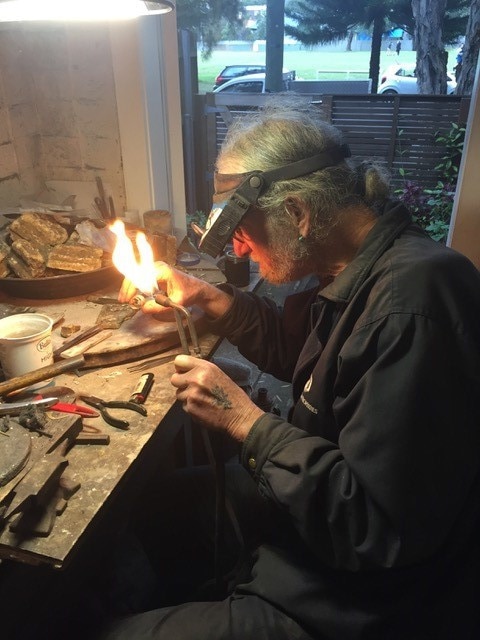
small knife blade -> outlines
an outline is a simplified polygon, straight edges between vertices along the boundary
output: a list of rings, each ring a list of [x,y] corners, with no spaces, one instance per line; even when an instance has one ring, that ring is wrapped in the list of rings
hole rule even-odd
[[[34,406],[46,409],[58,403],[58,398],[54,397],[35,399],[9,403],[0,403],[0,415],[18,415],[23,410],[33,405]]]

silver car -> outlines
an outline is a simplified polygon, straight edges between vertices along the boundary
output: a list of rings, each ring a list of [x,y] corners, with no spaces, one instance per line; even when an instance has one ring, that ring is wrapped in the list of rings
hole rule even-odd
[[[378,94],[418,94],[418,88],[416,74],[416,65],[413,63],[405,63],[401,64],[395,64],[390,66],[382,72],[380,79],[378,90]],[[454,94],[456,87],[456,83],[451,74],[447,73],[447,94]]]
[[[213,90],[214,93],[225,92],[248,93],[265,93],[265,83],[266,73],[255,73],[234,78],[224,83]],[[288,72],[284,71],[282,83],[283,85],[282,90],[287,91],[289,87],[289,81],[295,78],[294,72]]]

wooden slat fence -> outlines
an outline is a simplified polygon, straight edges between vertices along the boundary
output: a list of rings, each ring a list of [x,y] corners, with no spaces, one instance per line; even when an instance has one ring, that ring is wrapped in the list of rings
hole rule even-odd
[[[442,176],[434,169],[443,156],[448,153],[447,149],[435,142],[437,132],[446,133],[453,123],[464,124],[468,115],[469,98],[458,96],[390,95],[338,95],[330,96],[313,94],[308,96],[315,108],[321,109],[324,118],[339,128],[343,133],[345,141],[350,145],[353,157],[357,159],[372,159],[383,165],[391,172],[393,187],[399,187],[404,181],[400,171],[405,172],[406,179],[415,181],[424,188],[433,187]],[[266,96],[261,94],[209,93],[196,96],[195,180],[196,184],[196,209],[206,211],[210,210],[214,163],[228,127],[234,119],[264,104]]]

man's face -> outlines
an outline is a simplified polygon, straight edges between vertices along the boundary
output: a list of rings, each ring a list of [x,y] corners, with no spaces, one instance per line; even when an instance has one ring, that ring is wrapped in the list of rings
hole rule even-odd
[[[297,234],[293,234],[287,241],[278,239],[265,222],[263,215],[260,211],[256,222],[251,224],[249,219],[241,228],[240,232],[233,237],[233,244],[235,253],[240,256],[249,256],[251,260],[258,263],[260,275],[271,283],[277,285],[298,280],[311,273],[305,266],[300,264],[293,256],[294,244],[297,239]]]
[[[306,274],[299,274],[284,241],[279,242],[275,235],[269,226],[264,214],[258,207],[251,206],[232,236],[232,242],[235,253],[241,257],[248,257],[259,265],[260,275],[273,284],[279,284],[301,278]],[[224,162],[218,164],[214,182],[215,188],[214,202],[218,202],[229,198],[233,192],[244,180],[244,168],[236,164]]]

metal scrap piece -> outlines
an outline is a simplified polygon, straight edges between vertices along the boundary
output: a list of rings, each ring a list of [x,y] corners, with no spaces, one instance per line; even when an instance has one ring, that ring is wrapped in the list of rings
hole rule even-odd
[[[101,310],[96,321],[96,324],[101,324],[104,329],[119,329],[122,323],[135,315],[138,309],[134,309],[129,305],[117,303],[115,304],[104,304]]]
[[[62,326],[60,334],[62,338],[67,338],[71,336],[73,334],[79,331],[81,327],[80,325],[72,324],[67,324],[69,325],[64,325]]]
[[[0,486],[4,486],[20,472],[24,468],[30,457],[32,442],[30,435],[23,429],[19,423],[8,416],[0,418],[0,429],[6,429],[5,433],[8,434],[9,438],[2,438],[0,444]]]
[[[33,431],[51,438],[53,436],[44,429],[48,420],[43,411],[39,409],[34,405],[29,405],[19,414],[18,421],[22,426],[30,431]]]

